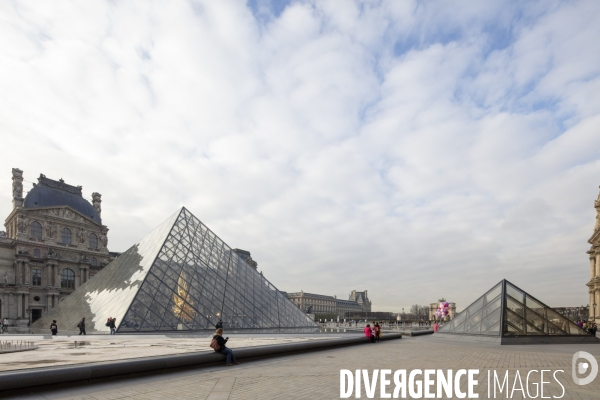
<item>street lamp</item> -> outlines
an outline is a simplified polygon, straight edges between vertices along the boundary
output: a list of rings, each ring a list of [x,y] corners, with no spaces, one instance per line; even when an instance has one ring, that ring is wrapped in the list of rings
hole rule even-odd
[[[25,310],[27,312],[28,316],[28,326],[32,325],[31,324],[31,309],[29,308]]]
[[[594,313],[594,322],[596,319],[596,308],[597,304],[595,301],[593,305]]]

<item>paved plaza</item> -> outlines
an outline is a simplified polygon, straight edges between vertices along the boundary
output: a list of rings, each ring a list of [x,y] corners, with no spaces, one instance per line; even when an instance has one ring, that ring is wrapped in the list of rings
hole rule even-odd
[[[17,399],[207,399],[340,399],[340,369],[389,369],[393,370],[434,369],[480,369],[478,390],[479,398],[488,398],[486,376],[488,369],[504,374],[508,370],[511,381],[518,370],[523,379],[531,369],[565,370],[557,376],[565,389],[564,399],[600,399],[600,376],[587,386],[576,386],[571,378],[571,363],[573,354],[577,351],[585,351],[600,359],[600,346],[592,344],[578,345],[540,345],[502,346],[483,343],[474,344],[440,339],[430,336],[423,336],[372,344],[368,344],[245,362],[235,367],[215,366],[69,388],[65,388],[9,397]],[[560,396],[562,392],[561,386],[550,378],[545,386],[545,396]],[[461,380],[461,389],[466,391],[466,380]],[[518,391],[511,398],[523,398]],[[498,393],[496,398],[507,398]],[[378,389],[374,398],[380,398]],[[362,398],[366,398],[363,385]]]
[[[1,354],[0,371],[5,371],[79,364],[95,362],[113,361],[157,356],[203,352],[209,353],[214,351],[209,347],[212,335],[111,335],[38,336],[33,335],[23,336],[1,335],[0,340],[5,341],[12,341],[16,343],[25,340],[34,342],[38,349],[31,351]],[[344,336],[332,334],[311,335],[305,334],[290,335],[282,334],[227,334],[231,339],[227,346],[233,349],[247,347],[268,346],[318,340],[326,340],[339,338]]]

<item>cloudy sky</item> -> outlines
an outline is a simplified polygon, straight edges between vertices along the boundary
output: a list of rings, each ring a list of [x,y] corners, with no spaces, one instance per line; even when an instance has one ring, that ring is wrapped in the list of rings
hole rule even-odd
[[[588,250],[596,213],[593,207],[600,183],[600,1],[461,2],[225,1],[172,1],[0,2],[0,188],[0,214],[7,216],[11,210],[11,167],[24,169],[27,191],[40,173],[83,187],[86,198],[95,190],[103,194],[103,221],[109,228],[109,248],[123,252],[181,206],[185,206],[231,246],[250,250],[266,277],[281,290],[309,292],[347,297],[351,289],[368,290],[375,310],[398,311],[415,303],[431,303],[443,296],[461,309],[504,277],[552,306],[587,305]]]

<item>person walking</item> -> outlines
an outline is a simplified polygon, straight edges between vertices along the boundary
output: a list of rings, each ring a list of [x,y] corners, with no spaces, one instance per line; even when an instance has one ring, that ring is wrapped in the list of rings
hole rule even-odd
[[[8,322],[7,318],[4,318],[2,326],[2,332],[5,333],[7,332],[8,326]]]
[[[80,330],[79,335],[86,335],[85,326],[85,318],[84,316],[77,326],[79,329]]]
[[[51,333],[53,336],[57,335],[58,328],[57,325],[57,321],[55,320],[53,320],[50,326]]]
[[[373,330],[375,338],[374,337],[375,342],[379,342],[380,340],[381,329],[380,325],[376,322],[374,324]]]
[[[116,333],[116,318],[111,318],[109,322],[110,332],[111,335],[115,335]]]
[[[434,333],[437,333],[439,328],[439,325],[437,321],[435,321],[433,325],[433,329]]]
[[[221,319],[219,319],[219,320],[215,326],[216,329],[222,329],[223,327],[223,323]]]
[[[221,354],[226,355],[226,366],[231,366],[239,364],[235,358],[234,354],[232,350],[226,347],[226,344],[229,338],[223,338],[223,328],[218,328],[215,333],[212,339],[211,346],[215,351]],[[218,345],[218,349],[216,348]]]

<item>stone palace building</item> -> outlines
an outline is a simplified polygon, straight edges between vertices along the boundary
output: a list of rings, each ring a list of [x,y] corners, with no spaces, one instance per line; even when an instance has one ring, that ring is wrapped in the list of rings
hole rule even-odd
[[[101,194],[93,192],[91,203],[82,197],[82,187],[69,185],[61,179],[57,181],[47,178],[42,173],[33,188],[23,198],[23,170],[12,169],[13,208],[4,223],[6,231],[0,232],[0,319],[8,319],[10,332],[28,332],[29,324],[44,315],[83,283],[93,278],[96,273],[119,254],[108,252],[107,245],[108,228],[101,221]]]
[[[591,247],[587,253],[589,255],[590,269],[590,279],[587,284],[589,296],[589,310],[590,320],[597,320],[600,313],[600,193],[594,204],[596,211],[596,217],[595,224],[592,236],[588,241],[591,245]]]
[[[326,314],[335,315],[340,318],[346,318],[358,314],[366,312],[371,312],[371,302],[368,298],[367,291],[361,292],[354,290],[349,294],[349,300],[337,299],[337,296],[333,296],[314,294],[302,292],[284,293],[295,305],[305,312],[313,314]]]

